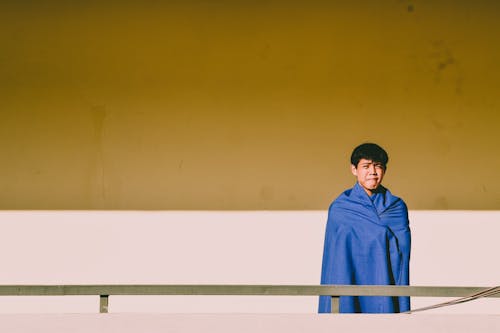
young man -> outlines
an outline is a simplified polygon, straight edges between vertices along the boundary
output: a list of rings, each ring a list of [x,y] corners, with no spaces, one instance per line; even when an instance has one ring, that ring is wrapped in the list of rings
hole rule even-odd
[[[405,203],[381,185],[387,167],[388,155],[384,149],[373,143],[365,143],[355,148],[351,156],[351,170],[357,181],[354,187],[343,192],[330,206],[326,228],[322,269],[321,284],[350,285],[409,285],[410,233],[407,208]],[[395,313],[410,310],[410,297],[360,297],[342,296],[339,301],[341,313]],[[331,298],[327,296],[320,296],[319,305],[319,312],[331,312]]]

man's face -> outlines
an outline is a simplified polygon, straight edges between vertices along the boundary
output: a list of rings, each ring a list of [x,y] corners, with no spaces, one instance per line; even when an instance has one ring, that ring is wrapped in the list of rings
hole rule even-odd
[[[358,182],[369,195],[372,195],[374,191],[378,188],[382,181],[383,177],[385,173],[385,169],[381,163],[365,159],[361,159],[357,166],[351,165],[351,170],[353,175],[357,177]]]

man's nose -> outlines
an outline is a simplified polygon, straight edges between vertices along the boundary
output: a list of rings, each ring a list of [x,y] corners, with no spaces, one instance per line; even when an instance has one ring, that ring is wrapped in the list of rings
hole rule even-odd
[[[377,170],[375,166],[373,165],[371,165],[369,171],[370,169],[370,174],[376,175],[377,174]]]

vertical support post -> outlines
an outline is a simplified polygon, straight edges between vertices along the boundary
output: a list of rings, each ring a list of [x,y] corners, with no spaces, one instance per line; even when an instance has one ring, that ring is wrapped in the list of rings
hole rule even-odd
[[[340,305],[339,302],[339,296],[331,296],[331,313],[336,314],[340,313],[339,312]]]
[[[108,309],[109,295],[100,295],[100,303],[99,312],[102,313],[108,313]]]

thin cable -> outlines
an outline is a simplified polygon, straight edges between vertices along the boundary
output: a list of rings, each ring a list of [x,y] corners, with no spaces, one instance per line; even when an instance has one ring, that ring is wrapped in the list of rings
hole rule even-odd
[[[488,288],[480,292],[467,296],[446,302],[440,303],[433,305],[420,308],[404,312],[403,313],[407,314],[439,308],[463,303],[475,300],[481,298],[485,297],[489,297],[500,293],[500,286],[496,286],[494,287]]]

